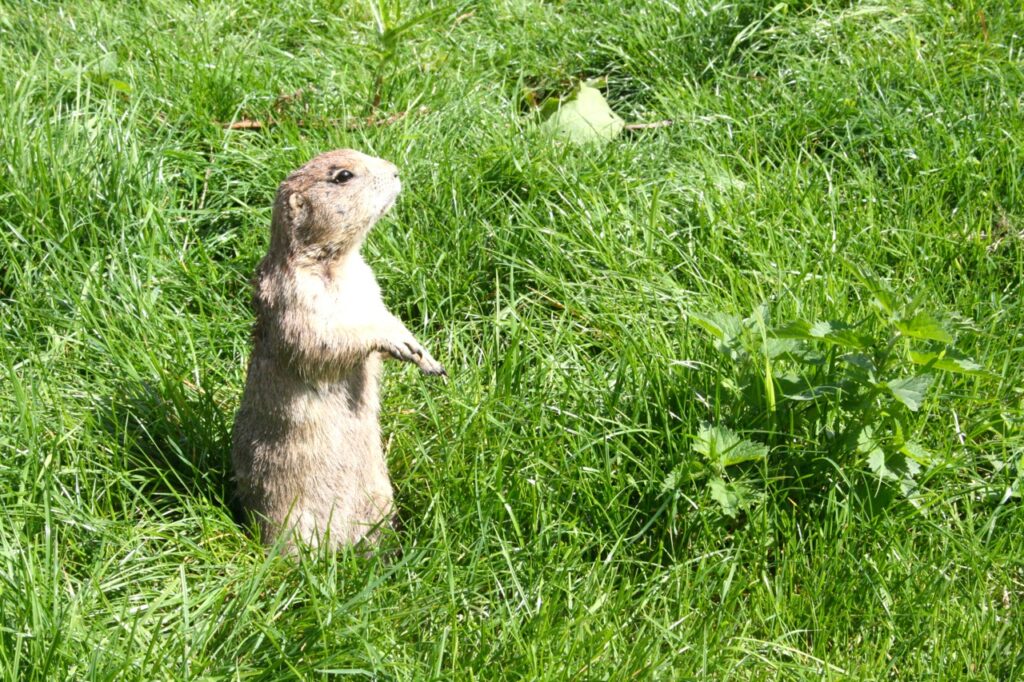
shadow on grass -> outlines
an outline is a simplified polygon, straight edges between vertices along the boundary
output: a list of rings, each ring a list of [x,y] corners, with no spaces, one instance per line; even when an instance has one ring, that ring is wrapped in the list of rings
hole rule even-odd
[[[236,521],[241,520],[233,501],[230,462],[230,429],[233,411],[217,400],[210,390],[173,377],[165,376],[160,383],[130,383],[121,385],[105,407],[98,409],[98,422],[120,449],[119,464],[139,486],[140,491],[155,508],[163,510],[173,506],[184,507],[191,501],[202,501],[212,506],[229,507]]]
[[[235,410],[205,387],[165,376],[160,384],[151,383],[125,384],[99,413],[99,422],[120,449],[120,467],[127,472],[148,505],[160,512],[176,516],[194,506],[227,509],[237,526],[249,535],[259,537],[258,528],[251,514],[242,508],[237,498],[231,472],[231,430]],[[401,556],[401,548],[395,538],[404,525],[397,513],[381,530],[384,555],[392,557]]]

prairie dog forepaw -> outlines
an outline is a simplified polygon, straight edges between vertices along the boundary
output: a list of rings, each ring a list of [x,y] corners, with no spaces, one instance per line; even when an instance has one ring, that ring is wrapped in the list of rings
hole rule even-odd
[[[425,354],[421,361],[417,363],[423,373],[427,375],[436,376],[440,376],[447,381],[447,373],[444,367],[436,360],[425,351],[424,352]]]
[[[395,339],[386,339],[379,344],[379,350],[399,360],[416,364],[424,374],[431,375],[448,376],[443,366],[431,356],[429,352],[412,336]]]

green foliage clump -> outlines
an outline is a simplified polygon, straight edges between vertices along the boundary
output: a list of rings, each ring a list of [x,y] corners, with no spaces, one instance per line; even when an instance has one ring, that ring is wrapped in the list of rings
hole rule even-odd
[[[877,486],[897,486],[904,496],[912,497],[921,476],[942,463],[917,437],[922,428],[917,415],[933,393],[937,373],[984,374],[982,366],[956,349],[956,335],[972,328],[972,322],[958,315],[942,316],[924,307],[922,298],[901,302],[870,273],[859,271],[856,278],[871,301],[871,311],[858,321],[795,319],[777,325],[770,322],[769,306],[761,305],[745,318],[725,313],[689,314],[688,318],[709,335],[724,364],[716,367],[717,386],[726,400],[737,404],[735,419],[742,435],[724,425],[703,424],[694,438],[693,451],[700,456],[675,469],[664,487],[671,489],[686,475],[693,480],[708,477],[708,489],[724,514],[733,517],[759,499],[750,483],[741,477],[753,462],[761,462],[769,470],[799,477],[827,461],[849,480],[869,471]]]

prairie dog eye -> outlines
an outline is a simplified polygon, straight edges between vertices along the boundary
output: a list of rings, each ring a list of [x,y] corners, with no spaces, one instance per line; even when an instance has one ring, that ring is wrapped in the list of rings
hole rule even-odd
[[[355,176],[352,172],[346,169],[342,169],[334,174],[334,175],[331,179],[332,182],[336,184],[343,184],[351,180]]]

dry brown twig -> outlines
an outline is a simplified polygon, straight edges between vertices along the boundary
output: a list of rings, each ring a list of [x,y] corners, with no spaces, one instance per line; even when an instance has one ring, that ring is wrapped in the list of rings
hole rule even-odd
[[[346,119],[327,119],[320,121],[308,121],[304,119],[297,119],[293,122],[300,127],[328,127],[341,126],[351,130],[356,130],[361,128],[391,125],[410,115],[423,115],[430,112],[429,107],[421,106],[414,110],[398,112],[382,118],[375,115],[366,117]],[[222,127],[231,130],[253,131],[278,126],[281,122],[269,117],[266,121],[262,121],[254,119],[242,119],[226,123],[219,123]]]
[[[668,119],[646,123],[634,123],[626,124],[624,128],[629,131],[653,129],[665,127],[669,126],[673,124],[673,120]]]

